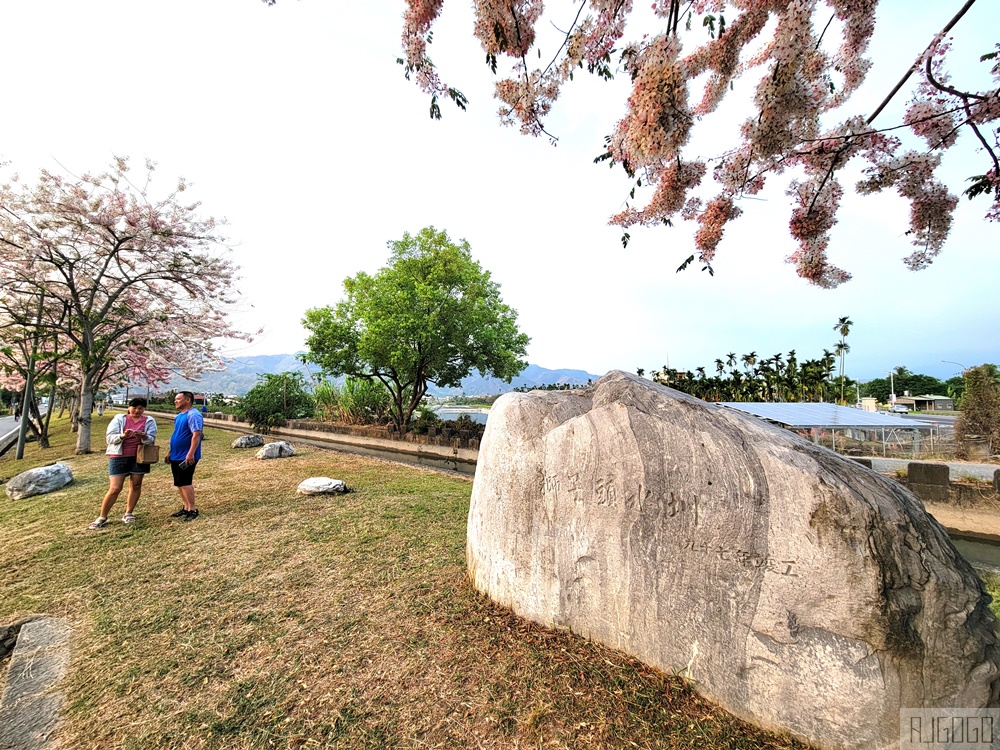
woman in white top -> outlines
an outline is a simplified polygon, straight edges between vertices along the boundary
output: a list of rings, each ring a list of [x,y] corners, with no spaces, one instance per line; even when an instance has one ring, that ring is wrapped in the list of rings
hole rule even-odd
[[[137,463],[136,456],[140,443],[151,446],[156,439],[157,428],[155,420],[145,414],[147,403],[145,398],[137,397],[129,400],[127,414],[118,414],[110,421],[106,433],[110,483],[109,489],[102,502],[100,516],[88,526],[92,530],[100,529],[108,523],[108,514],[124,487],[125,479],[129,478],[129,488],[126,505],[126,511],[122,518],[123,523],[130,524],[136,521],[133,512],[141,494],[143,478],[150,470],[150,465]]]

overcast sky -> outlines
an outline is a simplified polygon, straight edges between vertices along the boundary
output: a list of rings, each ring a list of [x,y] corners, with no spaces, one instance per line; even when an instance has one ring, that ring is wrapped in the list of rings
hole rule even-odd
[[[600,375],[611,369],[708,366],[728,352],[768,355],[795,349],[800,359],[818,357],[838,340],[832,326],[845,314],[854,321],[846,374],[868,380],[899,365],[947,379],[963,366],[1000,361],[1000,226],[982,221],[989,202],[962,200],[952,235],[939,259],[925,272],[906,270],[908,206],[892,195],[846,199],[831,244],[831,258],[856,277],[836,290],[820,290],[799,279],[784,260],[795,248],[787,233],[789,203],[779,182],[761,200],[743,201],[744,216],[728,227],[716,259],[714,279],[696,269],[673,272],[692,251],[693,225],[634,231],[627,250],[606,219],[622,208],[631,184],[622,171],[591,163],[625,107],[627,75],[610,84],[582,74],[565,89],[548,124],[559,145],[498,126],[490,74],[471,30],[470,3],[449,0],[430,51],[445,80],[470,97],[468,113],[443,104],[444,120],[428,119],[429,99],[404,79],[399,65],[402,0],[283,0],[270,9],[257,0],[32,0],[3,7],[5,107],[0,156],[27,180],[43,168],[79,173],[98,170],[116,154],[155,159],[164,191],[183,174],[208,214],[227,219],[244,302],[235,320],[243,330],[265,329],[252,344],[230,348],[231,356],[288,353],[303,347],[303,311],[339,301],[344,277],[385,265],[388,242],[430,224],[470,243],[474,257],[492,273],[530,338],[528,361],[549,368],[576,368]],[[854,100],[851,113],[869,113],[961,3],[884,0],[872,52],[876,69]],[[977,61],[995,43],[996,0],[980,0],[956,28],[955,83],[986,87],[988,66]],[[737,102],[704,123],[688,154],[710,157],[724,150],[745,113]],[[985,168],[967,133],[946,161],[953,192]],[[901,94],[877,124],[896,124],[907,99]],[[549,14],[567,20],[573,4],[549,0]]]

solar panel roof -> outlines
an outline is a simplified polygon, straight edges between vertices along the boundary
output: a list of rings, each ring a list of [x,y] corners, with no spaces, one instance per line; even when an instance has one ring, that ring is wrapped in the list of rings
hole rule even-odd
[[[817,403],[717,402],[722,406],[730,408],[789,427],[871,428],[918,429],[932,429],[932,423],[904,418],[889,414],[869,412],[857,408],[822,402]]]

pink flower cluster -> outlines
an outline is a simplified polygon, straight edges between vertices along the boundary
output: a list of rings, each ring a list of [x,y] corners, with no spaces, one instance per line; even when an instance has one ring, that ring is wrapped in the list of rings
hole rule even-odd
[[[688,104],[687,74],[679,57],[681,42],[676,36],[661,34],[649,42],[632,63],[633,91],[628,100],[628,113],[618,124],[611,140],[611,153],[614,158],[634,170],[647,167],[658,167],[678,154],[680,148],[687,143],[694,120]]]
[[[710,263],[714,257],[717,245],[721,240],[727,223],[741,215],[742,210],[733,204],[732,196],[720,195],[709,201],[704,210],[696,217],[700,226],[695,235],[695,245],[699,252],[699,259],[705,263]]]
[[[654,175],[656,189],[653,197],[643,209],[639,210],[630,207],[610,219],[610,223],[626,228],[638,224],[649,226],[658,223],[682,210],[686,202],[688,191],[699,185],[706,171],[705,162],[693,162],[682,164],[672,162],[663,169],[650,169],[647,174]]]
[[[535,43],[535,24],[543,9],[542,0],[473,0],[476,19],[474,33],[487,54],[497,56],[504,54],[516,58],[524,58]]]
[[[587,63],[592,67],[597,65],[601,59],[612,52],[616,43],[620,40],[624,33],[626,19],[632,10],[632,0],[591,0],[590,5],[597,13],[596,19],[592,20],[588,19],[584,21],[588,30],[583,46]]]
[[[445,95],[449,89],[441,80],[427,54],[427,36],[433,23],[440,14],[443,6],[443,0],[407,0],[407,9],[403,17],[402,47],[405,54],[405,63],[408,70],[414,73],[415,80],[422,90],[433,95]]]

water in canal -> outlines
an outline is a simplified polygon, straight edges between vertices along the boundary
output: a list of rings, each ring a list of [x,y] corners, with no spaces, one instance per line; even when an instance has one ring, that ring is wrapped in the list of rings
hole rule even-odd
[[[486,424],[488,415],[486,412],[463,410],[455,410],[444,408],[435,410],[435,412],[440,419],[447,421],[454,420],[463,415],[470,417],[474,421],[480,424]]]
[[[964,537],[954,533],[951,538],[956,548],[978,571],[1000,575],[1000,544]]]

